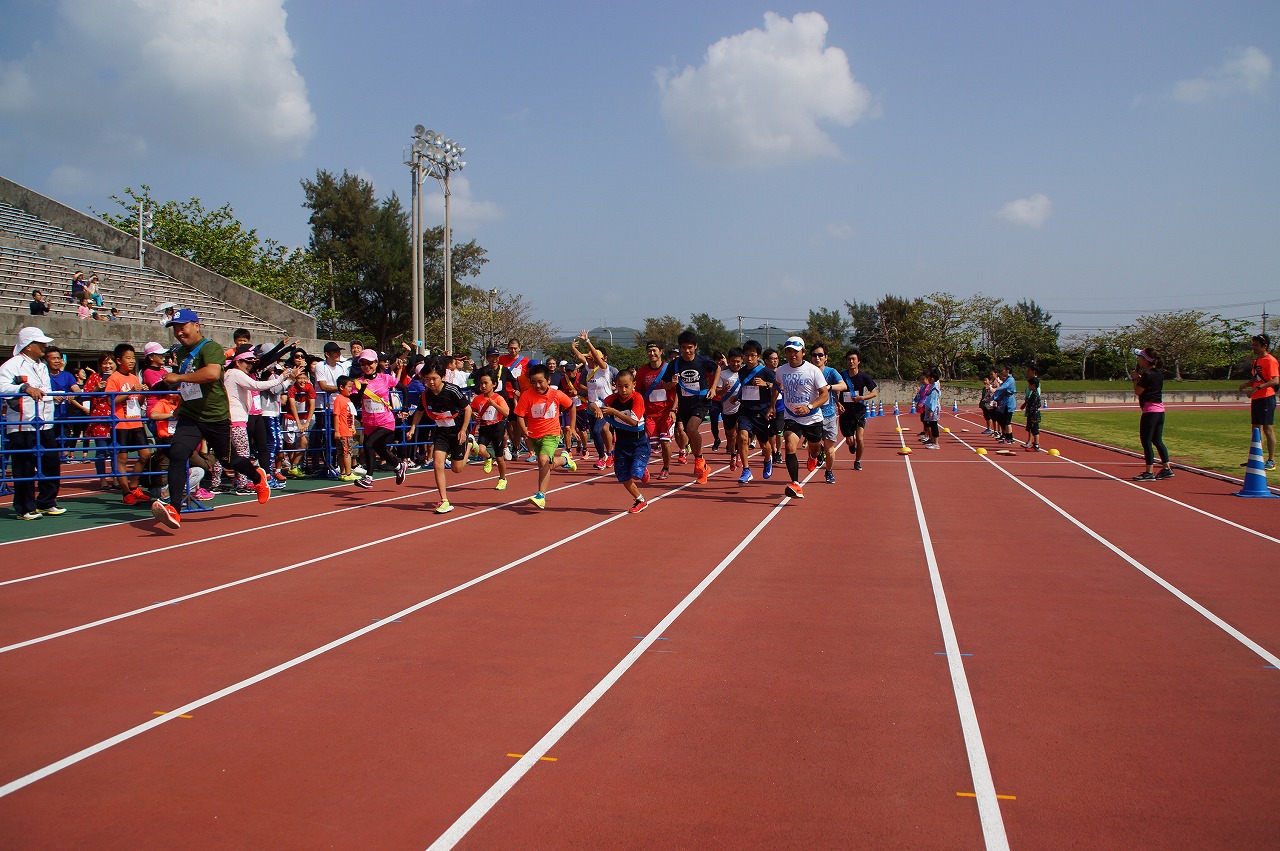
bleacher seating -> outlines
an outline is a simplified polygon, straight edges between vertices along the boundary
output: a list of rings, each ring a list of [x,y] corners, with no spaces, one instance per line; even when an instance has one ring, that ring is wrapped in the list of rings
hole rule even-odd
[[[101,248],[4,202],[0,202],[0,259],[0,309],[27,312],[32,288],[42,290],[54,316],[75,318],[78,306],[69,301],[70,283],[74,270],[97,274],[104,305],[100,312],[104,319],[112,306],[118,309],[121,321],[157,322],[156,306],[165,301],[196,310],[212,337],[230,339],[232,329],[246,327],[259,339],[287,336],[285,330],[152,269],[123,264]],[[73,248],[81,254],[74,257],[63,252]]]

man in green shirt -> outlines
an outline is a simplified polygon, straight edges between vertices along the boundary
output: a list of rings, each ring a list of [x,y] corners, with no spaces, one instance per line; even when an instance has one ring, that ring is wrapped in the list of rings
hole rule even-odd
[[[179,367],[164,376],[164,384],[178,389],[181,401],[176,411],[176,426],[168,451],[169,502],[154,500],[151,513],[162,523],[175,529],[180,527],[179,507],[187,490],[187,471],[190,458],[202,439],[224,468],[236,471],[256,483],[258,502],[265,503],[269,497],[268,476],[252,459],[239,456],[232,448],[230,414],[226,388],[223,382],[224,349],[214,341],[203,338],[198,315],[191,309],[179,309],[165,324],[172,329],[179,346],[176,352]]]

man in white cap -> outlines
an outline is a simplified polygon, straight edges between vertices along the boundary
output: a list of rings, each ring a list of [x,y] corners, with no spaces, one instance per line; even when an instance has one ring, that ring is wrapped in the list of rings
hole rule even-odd
[[[797,499],[803,498],[803,490],[799,478],[799,464],[797,454],[800,444],[806,441],[811,456],[816,456],[822,445],[824,433],[822,408],[830,396],[829,383],[822,370],[804,359],[805,347],[804,340],[796,335],[785,340],[784,349],[787,362],[779,367],[776,373],[782,392],[786,452],[785,459],[790,481],[785,490],[787,496]]]
[[[36,520],[45,515],[56,516],[67,511],[56,504],[60,482],[60,454],[54,430],[54,405],[50,377],[44,360],[45,346],[53,341],[36,326],[21,328],[11,358],[0,366],[0,394],[17,394],[5,398],[6,448],[11,455],[15,509],[20,520]]]

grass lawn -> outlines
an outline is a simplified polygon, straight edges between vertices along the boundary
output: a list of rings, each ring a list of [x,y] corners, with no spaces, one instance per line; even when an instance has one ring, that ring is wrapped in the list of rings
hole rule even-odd
[[[1239,465],[1247,460],[1251,437],[1250,414],[1248,409],[1226,410],[1174,410],[1166,414],[1163,438],[1173,461],[1201,467],[1241,477],[1244,471]],[[1067,410],[1051,408],[1043,412],[1042,428],[1134,451],[1141,453],[1138,431],[1139,411],[1113,411]],[[1015,416],[1015,436],[1020,433]]]

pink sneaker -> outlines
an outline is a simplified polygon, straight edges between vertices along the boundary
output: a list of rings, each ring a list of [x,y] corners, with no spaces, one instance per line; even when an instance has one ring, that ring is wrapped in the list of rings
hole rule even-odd
[[[607,466],[604,459],[600,459],[593,465],[596,470],[605,470]]]
[[[201,486],[194,494],[194,498],[200,501],[205,501],[212,500],[215,496],[215,494]]]

